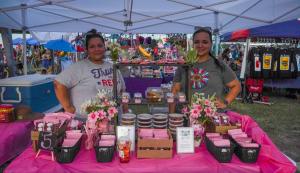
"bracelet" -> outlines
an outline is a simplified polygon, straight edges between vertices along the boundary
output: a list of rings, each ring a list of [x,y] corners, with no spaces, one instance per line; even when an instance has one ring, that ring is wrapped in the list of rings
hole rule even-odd
[[[229,102],[225,99],[224,98],[224,103],[227,107],[229,104]]]

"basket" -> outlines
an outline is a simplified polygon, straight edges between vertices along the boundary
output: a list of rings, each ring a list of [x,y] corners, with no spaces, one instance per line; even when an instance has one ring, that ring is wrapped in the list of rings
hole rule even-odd
[[[215,158],[217,160],[221,163],[226,163],[231,162],[232,156],[234,152],[234,148],[232,144],[233,143],[230,143],[230,147],[219,147],[214,145],[212,141],[210,141],[205,135],[205,140],[206,146],[208,150]]]
[[[73,162],[73,161],[77,154],[80,150],[81,143],[82,137],[81,137],[73,147],[56,147],[54,148],[54,152],[56,159],[57,162],[62,163],[69,163]]]
[[[243,147],[238,144],[237,145],[237,146],[235,150],[235,153],[239,158],[242,162],[249,163],[255,163],[257,160],[261,146],[260,147],[260,144],[258,148],[255,148]]]
[[[95,149],[96,157],[97,162],[111,162],[113,159],[115,148],[115,146],[95,146],[94,149]]]
[[[243,147],[238,143],[230,136],[231,145],[232,143],[234,148],[234,153],[238,156],[241,161],[247,163],[255,163],[257,160],[261,146],[260,143],[258,148],[255,148]]]

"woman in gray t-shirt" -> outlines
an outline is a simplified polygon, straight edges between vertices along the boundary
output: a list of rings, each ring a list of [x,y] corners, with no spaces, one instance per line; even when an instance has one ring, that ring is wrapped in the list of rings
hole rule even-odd
[[[187,79],[191,88],[192,88],[192,93],[196,92],[200,92],[205,94],[206,96],[215,94],[217,98],[216,104],[217,108],[224,109],[234,100],[241,90],[240,82],[238,81],[236,76],[234,72],[224,63],[216,59],[210,52],[212,45],[212,35],[210,31],[204,28],[201,28],[193,34],[193,38],[194,48],[197,50],[198,62],[194,64],[191,70],[191,75],[190,79]],[[181,67],[176,72],[173,80],[173,84],[172,91],[174,95],[181,90],[184,85],[185,80],[184,79],[184,71]],[[175,112],[175,104],[170,105],[170,112]],[[226,95],[224,92],[225,87],[229,89],[229,91]]]
[[[81,105],[86,101],[94,97],[97,93],[98,89],[113,90],[113,67],[112,63],[104,61],[105,53],[105,45],[103,37],[94,30],[87,32],[86,39],[86,49],[88,56],[88,58],[74,64],[64,71],[57,76],[54,82],[56,95],[60,103],[66,112],[75,113],[79,118],[81,113]],[[121,74],[118,70],[117,73],[117,86],[119,92],[125,91],[125,84]]]

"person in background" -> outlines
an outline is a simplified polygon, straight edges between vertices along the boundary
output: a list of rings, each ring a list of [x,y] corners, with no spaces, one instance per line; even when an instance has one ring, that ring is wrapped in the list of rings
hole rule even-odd
[[[218,109],[224,109],[234,100],[241,90],[240,82],[238,81],[236,76],[232,70],[223,62],[218,60],[212,55],[210,51],[212,46],[212,34],[207,28],[201,28],[193,33],[193,47],[197,50],[198,62],[194,64],[191,70],[191,75],[190,79],[185,79],[184,81],[184,71],[182,68],[178,68],[176,72],[173,80],[173,84],[172,91],[175,96],[185,85],[182,83],[186,80],[191,84],[192,93],[199,92],[204,93],[206,97],[211,96],[215,94],[216,98],[217,98],[215,103]],[[169,112],[175,112],[175,104],[171,104],[169,108]],[[225,95],[225,88],[229,88],[229,92]]]
[[[225,48],[227,49],[223,49],[225,50],[223,51],[221,56],[220,59],[222,61],[226,64],[228,65],[230,62],[230,49],[229,48]]]
[[[88,57],[72,65],[68,68],[60,73],[56,78],[54,82],[55,92],[58,99],[65,111],[71,113],[75,113],[78,118],[86,118],[82,117],[81,106],[84,102],[96,96],[98,89],[106,89],[112,91],[113,89],[113,64],[108,62],[104,61],[105,57],[105,45],[103,37],[93,29],[86,34],[85,42],[86,50]],[[120,72],[118,70],[117,75],[117,85],[118,93],[125,90],[125,85],[124,81]]]

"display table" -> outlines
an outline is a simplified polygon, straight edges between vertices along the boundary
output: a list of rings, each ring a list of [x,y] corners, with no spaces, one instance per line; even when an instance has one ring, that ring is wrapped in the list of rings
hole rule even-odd
[[[43,155],[35,160],[35,154],[31,148],[28,148],[5,169],[5,173],[9,173],[24,172],[25,169],[27,173],[32,172],[40,173],[45,172],[69,173],[70,172],[99,172],[103,173],[128,172],[132,173],[136,172],[143,173],[141,172],[154,173],[158,172],[171,173],[181,173],[218,172],[222,173],[226,172],[249,173],[263,172],[266,173],[277,172],[277,173],[281,172],[290,173],[295,172],[296,168],[275,146],[268,137],[250,117],[246,116],[242,116],[233,112],[227,113],[234,119],[240,119],[244,130],[250,135],[259,143],[262,145],[259,157],[257,163],[249,164],[241,162],[234,154],[231,163],[220,163],[214,159],[212,155],[207,151],[205,146],[203,143],[200,148],[197,148],[195,154],[183,154],[179,155],[174,152],[174,155],[172,159],[136,159],[135,155],[133,155],[129,163],[120,163],[116,155],[113,161],[109,163],[100,163],[96,162],[95,153],[93,149],[88,151],[82,146],[80,151],[72,163],[68,164],[60,164],[51,160],[49,155]]]
[[[30,133],[33,127],[33,125],[32,121],[17,121],[19,122],[4,123],[0,123],[0,133],[1,131],[0,140],[0,165],[4,164],[4,163],[20,154],[23,151],[31,144],[31,140]]]

